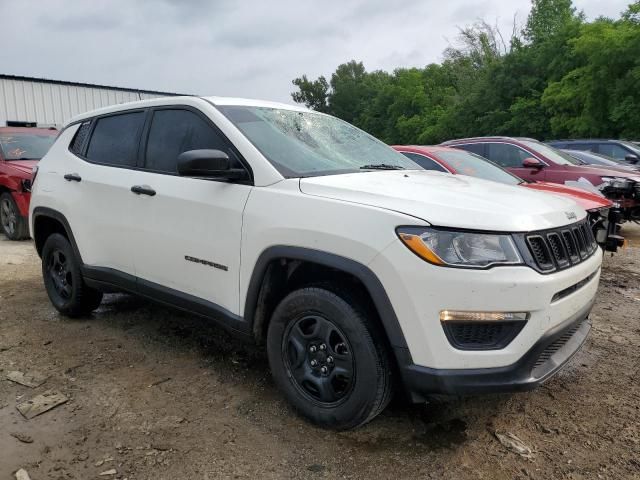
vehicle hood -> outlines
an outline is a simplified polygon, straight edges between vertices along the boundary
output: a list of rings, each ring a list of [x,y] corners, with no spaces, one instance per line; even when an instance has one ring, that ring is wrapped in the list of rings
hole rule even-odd
[[[10,161],[5,161],[5,165],[11,170],[12,169],[16,171],[20,174],[24,174],[27,179],[31,177],[33,167],[38,164],[38,160],[12,160]]]
[[[595,175],[602,177],[624,177],[633,179],[637,181],[640,177],[636,172],[624,168],[612,167],[605,167],[589,165],[573,165],[569,166],[564,166],[563,168],[575,175],[582,175],[587,178],[591,178]],[[594,185],[598,185],[597,181]]]
[[[611,176],[634,177],[640,177],[640,167],[630,165],[628,166],[609,166],[605,167],[608,172],[610,172],[605,175],[602,176]],[[596,166],[585,166],[585,168],[601,170],[603,168]]]
[[[550,228],[567,225],[585,217],[587,213],[572,200],[519,187],[507,185],[471,177],[430,171],[413,171],[400,171],[369,172],[304,178],[300,179],[300,189],[304,194],[361,204],[391,210],[415,217],[434,225],[470,229],[517,232]]]
[[[570,187],[558,184],[543,182],[536,182],[534,183],[522,183],[521,186],[534,190],[563,196],[572,199],[586,211],[612,207],[613,203],[601,194],[578,188]]]

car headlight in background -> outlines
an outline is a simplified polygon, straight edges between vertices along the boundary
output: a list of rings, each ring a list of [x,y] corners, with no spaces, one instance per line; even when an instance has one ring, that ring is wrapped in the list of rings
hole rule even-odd
[[[484,268],[495,265],[509,265],[522,264],[523,261],[510,235],[506,234],[499,234],[442,230],[429,227],[402,227],[397,230],[400,239],[410,250],[423,259],[435,265],[472,268]]]

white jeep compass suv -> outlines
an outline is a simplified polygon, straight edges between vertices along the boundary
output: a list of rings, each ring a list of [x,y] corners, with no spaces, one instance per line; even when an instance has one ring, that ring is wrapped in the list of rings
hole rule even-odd
[[[99,306],[103,292],[127,291],[212,320],[240,335],[265,344],[275,382],[295,409],[320,426],[344,429],[364,424],[384,409],[397,385],[416,403],[432,393],[467,393],[526,390],[550,378],[580,347],[590,331],[589,314],[599,282],[601,254],[585,221],[585,212],[570,200],[469,177],[427,171],[364,132],[334,117],[293,106],[245,99],[172,97],[120,105],[82,114],[69,122],[38,167],[30,208],[30,229],[42,262],[43,280],[54,307],[67,316],[86,315]]]

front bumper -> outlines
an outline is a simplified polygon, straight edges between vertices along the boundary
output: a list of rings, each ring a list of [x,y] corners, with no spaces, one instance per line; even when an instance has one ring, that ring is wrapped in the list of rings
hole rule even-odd
[[[403,350],[396,350],[401,364],[400,368],[405,388],[414,402],[421,402],[428,394],[467,394],[524,391],[532,389],[549,379],[563,367],[583,345],[591,329],[591,323],[588,317],[594,301],[591,301],[570,318],[548,331],[516,362],[510,365],[496,368],[458,369],[434,369],[411,364],[409,358],[404,359],[408,362],[403,364],[402,358]]]
[[[516,363],[546,335],[592,304],[598,287],[602,254],[599,249],[579,264],[543,275],[528,266],[497,267],[486,270],[457,269],[435,266],[419,259],[398,240],[370,262],[369,266],[377,277],[385,279],[384,287],[395,312],[405,343],[391,343],[396,350],[405,349],[404,355],[410,359],[411,364],[438,370],[462,370],[508,367]],[[502,348],[469,350],[457,349],[446,336],[439,315],[444,310],[479,312],[528,312],[529,318],[515,338]]]

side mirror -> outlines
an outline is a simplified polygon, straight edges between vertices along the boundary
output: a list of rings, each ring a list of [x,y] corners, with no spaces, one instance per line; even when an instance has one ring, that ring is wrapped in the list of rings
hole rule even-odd
[[[248,177],[245,169],[232,169],[229,156],[221,150],[207,149],[185,151],[177,157],[177,171],[180,176],[208,178],[244,179]]]
[[[522,163],[523,168],[542,169],[545,165],[539,160],[535,158],[531,157],[527,158],[525,158]]]
[[[626,161],[633,164],[637,164],[639,160],[639,158],[637,155],[633,154],[629,154],[625,156],[625,161]]]

